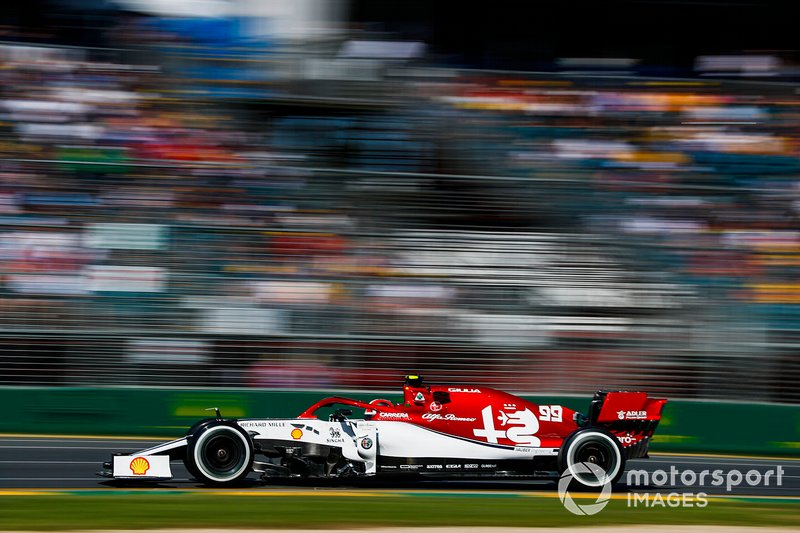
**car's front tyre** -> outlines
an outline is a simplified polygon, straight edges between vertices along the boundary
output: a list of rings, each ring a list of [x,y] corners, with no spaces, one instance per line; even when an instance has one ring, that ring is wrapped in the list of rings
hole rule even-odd
[[[253,443],[248,433],[234,422],[226,421],[213,421],[195,431],[189,438],[185,463],[190,473],[203,483],[211,485],[234,485],[243,480],[251,472],[254,458]]]

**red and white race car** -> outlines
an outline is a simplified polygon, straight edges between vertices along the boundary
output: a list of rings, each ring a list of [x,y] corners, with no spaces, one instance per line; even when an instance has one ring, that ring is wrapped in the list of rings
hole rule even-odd
[[[202,420],[190,428],[185,437],[130,454],[114,456],[99,475],[125,480],[171,480],[170,461],[181,461],[196,479],[210,485],[236,485],[254,471],[264,480],[282,477],[340,478],[358,476],[414,474],[441,477],[529,477],[556,478],[569,471],[574,482],[585,487],[598,487],[621,478],[627,459],[645,457],[666,400],[650,398],[643,392],[597,392],[586,415],[557,404],[537,405],[513,395],[482,386],[425,385],[419,376],[406,376],[402,404],[382,399],[365,402],[339,397],[328,397],[309,407],[295,419],[223,419],[217,410],[217,418]],[[353,409],[364,409],[364,419],[350,418]],[[317,414],[337,406],[342,406],[321,420]],[[591,463],[598,468],[575,468],[580,463]]]

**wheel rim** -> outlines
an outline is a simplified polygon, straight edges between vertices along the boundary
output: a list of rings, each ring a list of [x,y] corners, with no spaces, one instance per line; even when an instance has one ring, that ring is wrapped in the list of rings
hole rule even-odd
[[[587,443],[576,452],[576,462],[583,462],[595,464],[607,472],[613,465],[611,455],[606,447],[593,442],[591,443]]]
[[[217,435],[208,440],[204,448],[202,456],[206,467],[213,473],[217,475],[223,475],[232,473],[239,469],[244,461],[245,450],[241,441],[235,441],[226,435]]]

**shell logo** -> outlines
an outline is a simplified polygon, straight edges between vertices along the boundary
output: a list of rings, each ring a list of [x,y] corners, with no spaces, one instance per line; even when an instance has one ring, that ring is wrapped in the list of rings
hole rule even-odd
[[[292,430],[290,434],[293,439],[295,440],[299,440],[303,435],[303,431],[297,428]]]
[[[150,463],[146,458],[142,457],[136,457],[131,461],[130,466],[131,471],[135,475],[145,475],[150,467]]]

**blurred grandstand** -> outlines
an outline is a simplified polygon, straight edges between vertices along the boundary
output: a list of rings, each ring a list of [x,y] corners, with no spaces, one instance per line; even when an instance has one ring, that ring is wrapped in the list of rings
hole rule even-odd
[[[431,380],[466,381],[521,392],[583,393],[598,388],[639,388],[667,396],[800,402],[800,282],[798,99],[793,86],[776,83],[465,71],[424,66],[417,46],[385,44],[381,58],[360,56],[358,41],[331,40],[312,48],[191,47],[162,38],[174,29],[152,26],[138,48],[104,50],[6,42],[0,53],[0,385],[113,385],[394,389],[403,373],[422,370]]]

